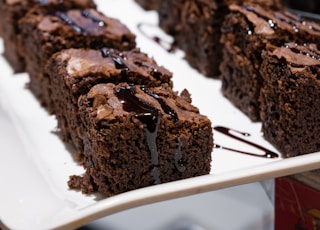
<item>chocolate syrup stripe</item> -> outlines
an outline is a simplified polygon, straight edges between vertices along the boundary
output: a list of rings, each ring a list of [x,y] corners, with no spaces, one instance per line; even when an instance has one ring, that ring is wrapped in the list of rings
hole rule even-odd
[[[232,134],[231,131],[238,133],[244,136],[250,136],[250,134],[243,132],[220,126],[217,126],[213,129],[229,137],[242,142],[248,145],[260,150],[264,152],[264,155],[248,152],[240,150],[234,149],[216,144],[214,146],[215,148],[222,149],[235,152],[252,156],[267,158],[278,158],[279,156],[278,154],[271,151],[259,145],[239,137]]]
[[[146,23],[139,23],[137,26],[141,34],[147,38],[155,42],[161,47],[167,51],[167,52],[172,53],[176,51],[176,48],[173,43],[169,42],[162,38],[161,38],[157,35],[149,35],[143,27],[150,27],[159,28],[157,27],[159,26]]]
[[[107,48],[102,48],[101,51],[103,57],[106,58],[111,58],[115,64],[115,67],[118,69],[129,69],[125,63],[124,63],[122,59],[110,53],[109,49]],[[121,53],[117,54],[120,56],[121,56]]]
[[[55,15],[65,22],[72,28],[79,33],[87,33],[88,31],[84,28],[77,24],[64,12],[56,12]],[[89,11],[85,10],[81,10],[81,14],[82,16],[91,20],[96,23],[99,27],[103,27],[106,26],[106,23],[102,20],[95,16],[91,14],[90,13]]]
[[[142,122],[145,127],[147,144],[151,155],[151,163],[153,168],[151,174],[155,184],[161,183],[160,175],[159,162],[159,153],[157,148],[156,141],[158,133],[158,125],[159,127],[161,113],[158,109],[146,103],[139,98],[135,94],[135,87],[127,87],[121,87],[114,93],[122,102],[124,111],[135,113],[135,117]],[[177,113],[170,107],[165,102],[159,95],[150,92],[144,87],[140,87],[143,92],[150,96],[154,98],[158,101],[165,113],[169,114],[173,118],[175,122],[178,120]],[[177,148],[174,157],[176,166],[179,171],[182,172],[185,170],[183,163],[180,139],[177,144]]]

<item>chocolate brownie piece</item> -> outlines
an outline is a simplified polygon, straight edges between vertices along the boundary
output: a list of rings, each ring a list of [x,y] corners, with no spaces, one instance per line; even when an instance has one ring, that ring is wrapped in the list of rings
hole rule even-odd
[[[106,16],[94,9],[73,9],[65,12],[59,11],[52,14],[47,14],[40,11],[29,11],[28,15],[20,21],[21,33],[24,38],[23,43],[25,49],[24,54],[26,58],[26,69],[30,76],[30,87],[32,91],[44,106],[52,113],[52,105],[50,105],[50,88],[48,87],[50,79],[43,75],[43,71],[46,61],[55,53],[63,49],[72,48],[86,48],[99,49],[103,47],[111,47],[120,50],[128,50],[135,47],[135,35],[124,25],[118,20]]]
[[[269,45],[262,55],[263,59],[261,70],[261,75],[264,81],[264,85],[261,91],[261,110],[262,128],[265,138],[279,149],[286,157],[290,157],[313,152],[320,151],[320,106],[320,51],[317,44],[305,44],[300,46],[295,43],[288,43],[281,47]]]
[[[159,24],[162,29],[173,36],[175,40],[175,45],[184,51],[186,60],[195,68],[206,76],[211,77],[218,78],[220,74],[219,65],[221,61],[222,53],[222,45],[220,42],[220,38],[221,34],[220,29],[221,25],[228,10],[227,6],[233,2],[243,2],[245,1],[226,0],[222,1],[204,0],[164,0],[159,11]],[[279,0],[269,1],[255,0],[245,2],[254,2],[264,6],[267,8],[283,8]]]
[[[126,82],[130,84],[137,84],[149,86],[159,86],[162,84],[172,85],[171,79],[172,73],[160,66],[151,58],[137,49],[122,52],[112,49],[104,48],[100,50],[82,49],[69,49],[63,50],[53,55],[47,64],[46,73],[51,83],[50,88],[52,93],[50,96],[51,100],[50,104],[54,105],[54,114],[56,115],[63,139],[74,146],[77,152],[81,154],[83,151],[82,136],[79,124],[78,109],[77,101],[80,95],[87,93],[92,86],[99,83],[115,83]]]
[[[24,37],[20,37],[20,32],[18,24],[19,20],[20,19],[25,16],[30,9],[37,6],[41,8],[46,9],[51,11],[58,10],[64,10],[74,8],[92,8],[97,7],[92,0],[73,0],[69,1],[49,0],[44,1],[28,0],[2,0],[0,3],[0,36],[2,36],[4,40],[4,55],[7,60],[12,67],[15,73],[17,73],[25,71],[25,63],[24,58],[20,50],[20,41],[18,41]]]
[[[218,10],[218,5],[215,1],[209,0],[205,1],[183,0],[173,0],[175,1],[165,0],[162,5],[159,11],[159,23],[161,28],[169,34],[171,34],[174,38],[174,45],[176,46],[185,52],[185,58],[190,65],[206,76],[215,77],[219,75],[219,72],[217,67],[221,60],[218,58],[220,49],[218,48],[220,45],[219,40],[220,36],[219,27],[221,24],[222,16],[219,15],[223,12]]]
[[[94,85],[87,95],[80,96],[79,103],[80,114],[84,128],[85,163],[86,171],[83,177],[72,176],[69,182],[70,188],[80,188],[84,193],[98,191],[103,194],[110,196],[135,189],[161,183],[208,174],[210,170],[211,154],[213,146],[213,137],[210,119],[199,114],[199,110],[190,104],[190,96],[186,90],[179,96],[169,87],[164,87],[147,88],[143,86],[137,86],[106,84]]]
[[[140,5],[140,6],[146,10],[156,10],[160,9],[161,4],[162,0],[136,0],[134,1]]]
[[[320,38],[320,27],[318,24],[304,20],[286,11],[268,11],[260,6],[236,5],[230,5],[230,13],[226,16],[221,30],[222,32],[221,41],[224,45],[223,56],[223,60],[220,67],[222,83],[222,91],[224,95],[254,121],[260,121],[259,109],[260,105],[258,98],[260,94],[260,89],[263,83],[259,70],[261,63],[261,53],[265,48],[266,44],[282,45],[286,42],[293,41],[302,44],[307,41],[314,42],[318,42]]]

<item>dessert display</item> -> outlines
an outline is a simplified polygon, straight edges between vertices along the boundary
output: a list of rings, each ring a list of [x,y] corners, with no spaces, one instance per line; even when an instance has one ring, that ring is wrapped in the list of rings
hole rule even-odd
[[[46,68],[45,72],[51,83],[49,87],[52,93],[50,97],[51,101],[50,104],[54,105],[53,110],[58,122],[58,127],[64,140],[74,146],[77,153],[83,155],[83,145],[78,107],[78,100],[79,96],[87,93],[93,85],[100,83],[112,83],[117,84],[123,82],[136,85],[142,85],[150,87],[165,84],[172,86],[172,80],[171,82],[172,73],[163,67],[158,65],[155,61],[146,54],[141,52],[137,48],[130,51],[125,51],[121,52],[117,50],[109,48],[103,48],[99,50],[85,49],[69,49],[63,50],[53,55],[48,62]]]
[[[183,91],[180,96],[168,86],[156,87],[151,88],[139,85],[117,84],[98,84],[92,87],[88,93],[80,96],[79,103],[80,114],[84,128],[83,137],[84,141],[86,174],[82,177],[74,176],[69,182],[70,187],[80,188],[84,193],[98,191],[103,194],[112,195],[139,188],[161,183],[208,174],[210,170],[211,155],[213,142],[211,123],[207,117],[199,114],[199,110],[190,104],[191,100],[188,91]]]
[[[44,1],[26,0],[0,0],[0,36],[2,36],[4,41],[4,55],[16,73],[25,72],[25,64],[24,57],[19,49],[20,32],[19,25],[19,19],[23,18],[25,15],[31,8],[36,7],[52,11],[59,10],[65,10],[75,8],[94,8],[96,7],[95,3],[91,0],[73,0],[69,1],[49,0]]]
[[[55,53],[63,49],[72,48],[86,48],[99,49],[105,47],[110,47],[115,48],[121,51],[131,49],[135,47],[135,35],[124,25],[118,20],[106,16],[96,10],[92,9],[73,9],[66,11],[57,11],[53,13],[49,13],[37,10],[30,11],[20,22],[20,29],[23,39],[22,43],[26,64],[26,70],[30,77],[30,82],[29,87],[39,100],[42,105],[47,108],[49,112],[53,112],[53,106],[50,102],[51,93],[50,90],[50,78],[46,77],[43,69],[48,59]]]
[[[280,47],[276,46],[268,45],[266,50],[263,51],[262,55],[263,61],[260,72],[264,83],[260,95],[262,128],[265,138],[269,141],[288,157],[319,151],[320,142],[318,138],[320,134],[320,110],[319,105],[320,101],[320,80],[319,76],[320,72],[320,51],[316,44],[308,43],[301,45],[294,43],[287,43]]]

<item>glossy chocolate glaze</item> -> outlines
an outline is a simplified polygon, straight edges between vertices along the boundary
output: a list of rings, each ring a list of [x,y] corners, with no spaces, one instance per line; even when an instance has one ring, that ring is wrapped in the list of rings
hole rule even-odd
[[[63,12],[56,12],[55,15],[65,22],[72,28],[79,33],[88,33],[88,30],[86,30],[90,28],[85,28],[79,25],[68,16],[67,13]],[[85,18],[90,19],[97,27],[98,28],[107,26],[105,22],[99,18],[92,14],[87,10],[81,10],[80,13],[81,16]]]
[[[258,157],[269,158],[278,158],[279,156],[278,154],[271,151],[259,145],[252,142],[246,140],[237,136],[232,134],[231,131],[234,132],[235,132],[243,136],[250,136],[250,134],[248,133],[242,132],[232,129],[220,126],[217,126],[213,129],[236,140],[240,141],[257,149],[261,150],[264,154],[259,154],[243,151],[227,147],[216,144],[214,146],[215,148],[224,149],[226,150],[244,154]]]
[[[128,68],[125,63],[120,59],[122,58],[116,57],[117,56],[111,54],[108,48],[103,48],[101,49],[102,55],[103,57],[107,58],[111,58],[115,64],[116,68],[119,69],[128,69]],[[121,53],[118,53],[119,56],[121,56]]]
[[[75,23],[66,13],[62,12],[56,12],[55,15],[61,19],[61,20],[65,22],[72,28],[79,33],[86,33],[87,31],[83,28]]]
[[[87,10],[81,10],[81,14],[83,17],[91,19],[92,21],[96,23],[101,27],[107,26],[105,22],[99,18],[93,15]]]
[[[178,138],[178,141],[174,156],[175,167],[176,167],[179,172],[184,172],[186,169],[186,167],[183,160],[183,152],[181,148],[182,143],[181,142],[180,138]]]
[[[147,94],[157,100],[161,107],[164,112],[169,115],[173,118],[174,122],[177,122],[178,120],[178,116],[175,110],[172,109],[160,96],[149,91],[145,87],[141,87],[142,90]]]
[[[114,93],[123,104],[123,109],[128,112],[133,112],[136,118],[141,121],[145,128],[146,134],[146,138],[149,150],[151,154],[151,163],[153,167],[152,172],[152,176],[155,184],[161,183],[160,177],[159,166],[159,154],[157,149],[156,142],[158,127],[160,120],[160,111],[152,106],[144,102],[139,98],[135,94],[135,87],[121,87]]]
[[[153,25],[146,23],[139,23],[137,27],[138,27],[138,29],[141,33],[142,34],[147,38],[153,41],[168,52],[172,53],[176,51],[177,48],[176,47],[174,44],[174,43],[169,42],[157,35],[151,35],[143,28],[146,27],[158,27],[157,25]]]

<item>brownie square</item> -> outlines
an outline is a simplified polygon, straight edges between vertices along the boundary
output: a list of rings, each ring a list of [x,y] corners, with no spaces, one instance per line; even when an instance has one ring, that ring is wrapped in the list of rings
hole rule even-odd
[[[51,112],[53,107],[50,103],[50,79],[43,74],[45,63],[55,53],[63,49],[72,48],[86,48],[99,49],[103,47],[108,47],[115,48],[121,51],[131,49],[135,47],[135,35],[124,25],[118,20],[106,16],[94,9],[73,9],[65,12],[59,11],[52,14],[47,14],[40,11],[32,11],[20,21],[21,34],[23,35],[24,54],[26,58],[26,69],[30,76],[30,88],[42,104]]]
[[[44,1],[26,0],[2,0],[0,3],[0,36],[2,36],[4,40],[4,56],[12,67],[15,73],[24,72],[25,70],[25,62],[24,57],[21,53],[20,46],[20,41],[23,37],[20,36],[20,30],[18,24],[19,20],[24,17],[31,8],[37,7],[52,11],[57,10],[64,10],[74,8],[94,8],[95,6],[93,0],[73,0],[69,1],[49,0]]]
[[[193,67],[206,76],[215,78],[219,78],[220,74],[219,65],[222,59],[222,45],[220,41],[221,32],[220,29],[225,16],[229,11],[227,6],[232,3],[254,2],[266,8],[275,9],[283,8],[280,0],[267,1],[259,0],[244,1],[228,0],[220,1],[204,0],[164,0],[159,11],[159,24],[162,29],[174,37],[175,41],[175,45],[185,52],[185,58],[189,63]]]
[[[162,84],[172,85],[171,79],[172,73],[160,66],[151,58],[137,49],[130,51],[125,51],[121,52],[114,49],[104,48],[100,50],[82,49],[69,49],[63,50],[53,55],[47,64],[46,73],[51,82],[50,89],[51,94],[50,96],[51,100],[50,104],[54,105],[53,111],[57,118],[60,131],[64,140],[74,146],[77,153],[81,155],[83,151],[82,134],[79,124],[78,106],[77,104],[79,96],[88,92],[93,85],[100,83],[115,83],[126,82],[130,84],[136,84],[148,86],[159,86]]]
[[[320,151],[320,109],[319,105],[320,101],[320,53],[317,44],[305,44],[300,46],[295,43],[288,43],[283,46],[268,46],[266,51],[262,53],[263,60],[261,68],[261,75],[264,81],[264,85],[261,91],[261,110],[262,130],[266,139],[279,149],[285,157],[290,157],[298,155]]]
[[[222,83],[222,93],[243,112],[248,115],[251,120],[256,121],[260,121],[260,103],[258,99],[263,82],[259,72],[262,60],[261,53],[265,48],[267,44],[283,45],[286,42],[292,41],[302,44],[308,41],[313,42],[319,41],[320,37],[320,27],[317,23],[310,22],[292,14],[287,11],[269,11],[259,6],[255,5],[230,5],[230,13],[226,16],[221,30],[222,32],[221,41],[224,45],[223,56],[223,60],[220,67]],[[235,56],[247,61],[240,63]]]
[[[84,128],[85,165],[86,171],[84,177],[72,176],[69,182],[70,188],[80,188],[84,193],[96,191],[109,196],[139,188],[161,183],[208,174],[210,170],[211,155],[213,144],[211,123],[208,118],[200,114],[198,109],[190,104],[190,96],[186,90],[180,96],[169,87],[164,87],[147,88],[143,86],[116,85],[112,84],[99,84],[92,87],[88,94],[80,96],[79,103],[80,114]]]
[[[185,58],[190,65],[206,76],[212,77],[216,77],[219,75],[219,71],[217,67],[220,62],[220,50],[219,45],[220,31],[219,27],[221,24],[222,17],[217,4],[216,1],[199,1],[189,0],[185,1],[181,0],[173,0],[175,1],[164,0],[162,6],[159,11],[159,23],[161,28],[169,34],[173,35],[175,44],[179,48],[185,52]]]

